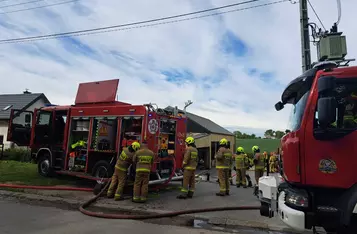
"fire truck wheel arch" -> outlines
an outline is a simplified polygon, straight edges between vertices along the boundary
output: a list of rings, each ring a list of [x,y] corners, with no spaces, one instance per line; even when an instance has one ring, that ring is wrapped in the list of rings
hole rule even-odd
[[[104,168],[107,172],[107,177],[111,177],[113,173],[113,169],[109,162],[105,160],[100,160],[93,166],[92,175],[96,177],[100,177],[99,172],[100,174],[100,170],[104,170]]]
[[[50,152],[46,150],[43,150],[37,154],[37,155],[38,173],[43,176],[48,177],[52,176],[53,168],[52,170],[51,163],[51,157]]]

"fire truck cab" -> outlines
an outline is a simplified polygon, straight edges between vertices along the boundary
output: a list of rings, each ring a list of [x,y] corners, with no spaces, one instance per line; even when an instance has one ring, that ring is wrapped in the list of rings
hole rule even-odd
[[[30,146],[32,158],[38,163],[38,172],[43,176],[50,176],[54,174],[66,174],[88,179],[108,178],[112,176],[118,154],[124,147],[128,146],[134,141],[141,143],[145,140],[150,148],[156,154],[149,183],[161,183],[174,174],[173,180],[182,180],[181,169],[183,156],[185,148],[186,126],[186,120],[185,113],[179,112],[175,109],[171,112],[155,107],[151,104],[141,105],[133,105],[115,100],[119,79],[84,83],[79,84],[75,105],[67,106],[58,106],[54,105],[36,109],[32,112],[16,110],[11,110],[11,116],[8,131],[8,140],[13,142],[20,146]],[[128,177],[131,178],[135,172],[131,170]],[[175,162],[166,159],[173,158]]]
[[[339,67],[332,61],[318,64],[291,82],[284,91],[280,102],[275,105],[277,111],[281,110],[287,104],[293,104],[292,113],[290,119],[290,132],[283,137],[281,142],[283,157],[281,176],[283,180],[272,176],[261,177],[259,181],[259,187],[261,206],[261,215],[273,217],[275,212],[284,223],[297,230],[312,230],[316,232],[316,227],[322,227],[329,233],[357,233],[357,143],[357,67]]]

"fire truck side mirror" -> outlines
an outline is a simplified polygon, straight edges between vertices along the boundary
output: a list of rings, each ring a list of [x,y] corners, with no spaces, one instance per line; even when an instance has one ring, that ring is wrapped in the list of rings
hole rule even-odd
[[[333,96],[333,92],[335,88],[336,84],[336,78],[332,76],[327,76],[323,77],[320,77],[318,81],[318,91],[319,95],[328,96]]]
[[[332,125],[336,120],[336,114],[337,102],[335,98],[336,97],[323,97],[318,100],[318,107],[317,105],[318,117],[319,124],[322,128],[326,128]]]
[[[284,108],[284,104],[280,101],[279,102],[275,104],[275,109],[278,111],[282,110]]]
[[[25,117],[25,123],[29,124],[30,123],[31,123],[32,116],[30,115],[32,114],[26,114]]]

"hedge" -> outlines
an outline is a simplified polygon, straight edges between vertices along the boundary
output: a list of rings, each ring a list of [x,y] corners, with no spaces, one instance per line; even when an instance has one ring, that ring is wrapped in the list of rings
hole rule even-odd
[[[23,148],[11,148],[4,150],[2,160],[11,160],[23,162],[31,162],[31,152],[29,149]]]

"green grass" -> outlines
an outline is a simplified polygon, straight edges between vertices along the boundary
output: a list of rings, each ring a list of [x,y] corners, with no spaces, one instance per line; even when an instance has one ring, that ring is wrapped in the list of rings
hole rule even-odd
[[[65,180],[61,180],[57,178],[46,178],[39,175],[37,171],[37,164],[29,163],[14,161],[0,161],[0,183],[5,183],[20,184],[29,185],[48,186],[68,184],[71,182]]]
[[[280,145],[280,139],[237,139],[236,141],[236,145],[237,147],[242,146],[244,149],[246,153],[251,153],[251,148],[255,145],[259,146],[261,150],[261,152],[267,151],[268,152],[276,151],[277,149]]]

